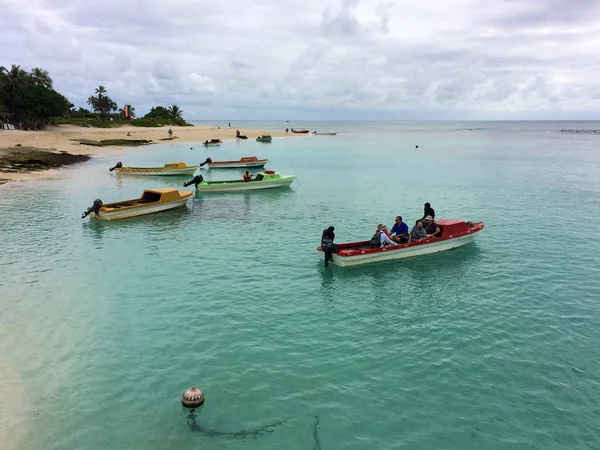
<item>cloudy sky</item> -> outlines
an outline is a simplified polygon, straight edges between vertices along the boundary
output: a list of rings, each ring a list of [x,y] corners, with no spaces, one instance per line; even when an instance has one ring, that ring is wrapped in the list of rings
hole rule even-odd
[[[95,87],[102,84],[118,104],[131,103],[143,114],[152,104],[179,104],[188,119],[549,119],[600,119],[600,0],[218,0],[0,0],[0,65],[20,64],[27,69],[37,65],[49,70],[57,89],[78,106],[83,106]]]

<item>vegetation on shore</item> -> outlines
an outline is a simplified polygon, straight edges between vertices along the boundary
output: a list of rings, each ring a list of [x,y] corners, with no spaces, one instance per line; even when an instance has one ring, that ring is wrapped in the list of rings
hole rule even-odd
[[[87,127],[112,128],[127,125],[142,127],[181,126],[192,126],[183,119],[181,108],[175,104],[169,107],[158,106],[151,108],[150,112],[141,118],[136,118],[135,108],[128,104],[119,109],[117,103],[111,99],[105,87],[101,85],[96,88],[94,94],[86,100],[91,110],[81,107],[77,108],[64,96],[53,89],[53,82],[46,70],[39,68],[35,68],[28,72],[13,64],[10,69],[0,65],[0,117],[8,117],[10,123],[25,129],[42,127],[48,124],[69,124]]]

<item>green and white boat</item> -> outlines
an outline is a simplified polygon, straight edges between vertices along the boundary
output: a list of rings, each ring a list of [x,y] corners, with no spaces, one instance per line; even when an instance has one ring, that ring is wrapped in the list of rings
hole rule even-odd
[[[258,142],[264,142],[268,143],[272,142],[272,137],[269,135],[263,135],[256,138],[257,143]]]
[[[206,181],[200,174],[190,181],[183,185],[188,186],[194,184],[198,192],[225,192],[244,191],[276,188],[289,187],[297,177],[293,175],[281,175],[280,173],[272,171],[266,171],[256,175],[247,182],[242,179],[219,181]]]

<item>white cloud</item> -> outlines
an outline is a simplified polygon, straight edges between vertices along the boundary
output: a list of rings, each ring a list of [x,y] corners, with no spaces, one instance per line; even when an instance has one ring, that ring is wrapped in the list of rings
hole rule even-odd
[[[108,0],[102,3],[86,0],[29,0],[25,8],[21,0],[0,0],[0,40],[6,44],[0,54],[0,65],[20,64],[26,68],[41,66],[49,70],[57,88],[80,106],[99,84],[104,85],[119,104],[132,103],[140,113],[155,104],[179,104],[190,118],[369,118],[375,115],[396,118],[426,117],[435,118],[490,118],[502,113],[502,117],[527,118],[570,114],[574,117],[593,118],[600,110],[599,62],[595,52],[600,42],[599,3],[595,0],[539,0],[535,2],[458,0],[429,2],[366,0],[290,0],[285,2],[233,0],[226,2],[178,0]]]

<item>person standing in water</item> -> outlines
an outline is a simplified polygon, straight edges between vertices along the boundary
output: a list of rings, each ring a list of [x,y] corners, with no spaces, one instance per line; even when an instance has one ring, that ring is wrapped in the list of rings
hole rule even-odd
[[[335,236],[334,232],[334,228],[335,227],[331,226],[324,230],[323,229],[322,235],[321,248],[324,253],[324,266],[328,267],[330,260],[333,260],[332,254],[337,251],[336,246],[334,243]]]

